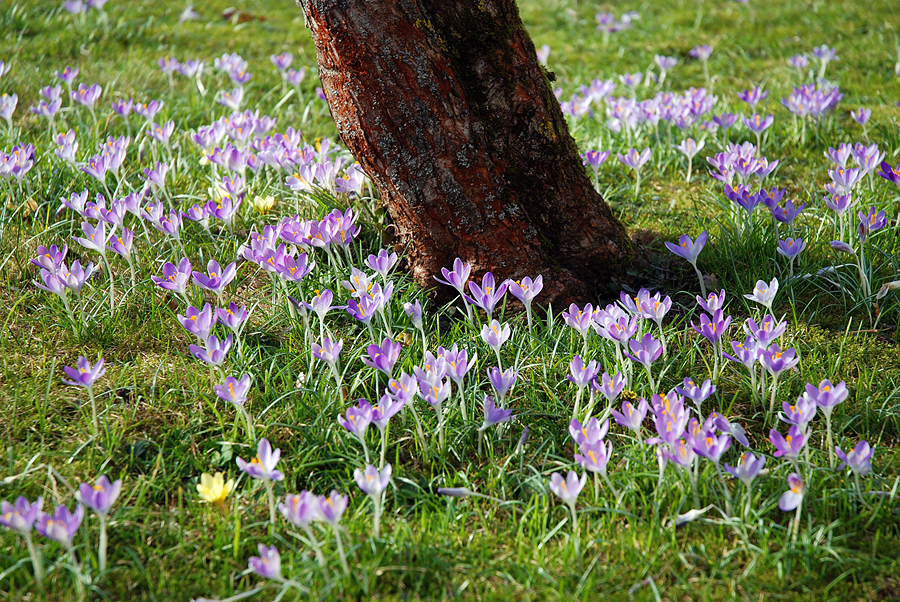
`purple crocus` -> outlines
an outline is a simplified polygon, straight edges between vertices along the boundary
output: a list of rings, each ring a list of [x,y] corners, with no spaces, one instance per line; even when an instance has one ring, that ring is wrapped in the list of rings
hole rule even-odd
[[[806,431],[807,426],[815,416],[817,412],[817,404],[803,394],[793,405],[786,401],[782,404],[784,412],[779,412],[779,419],[784,422],[798,426],[801,430]]]
[[[873,206],[868,209],[868,214],[865,214],[861,211],[858,212],[859,225],[858,229],[861,242],[865,242],[866,238],[872,233],[885,227],[887,222],[884,210],[877,212],[875,207]]]
[[[78,503],[74,512],[70,512],[65,505],[58,506],[52,515],[42,512],[38,512],[37,521],[34,528],[43,536],[58,542],[68,551],[72,549],[74,537],[82,521],[84,514],[84,507]]]
[[[586,472],[579,478],[575,471],[570,471],[565,479],[558,473],[555,472],[551,475],[550,488],[553,493],[567,504],[571,513],[573,522],[573,530],[577,529],[577,516],[575,508],[575,503],[586,482],[587,476]]]
[[[650,333],[646,333],[640,341],[633,340],[629,341],[628,345],[631,353],[625,353],[626,357],[633,361],[643,365],[647,373],[651,391],[656,389],[655,383],[651,371],[651,364],[661,357],[662,353],[662,346],[659,340],[655,339]]]
[[[766,347],[783,335],[787,327],[787,321],[778,322],[771,314],[767,314],[758,324],[753,318],[748,319],[743,326],[746,333],[752,335],[759,345]]]
[[[508,287],[508,281],[505,281],[498,286],[495,282],[495,278],[491,272],[486,272],[482,279],[482,282],[480,286],[473,281],[468,283],[468,287],[472,296],[463,295],[467,302],[483,310],[487,315],[487,319],[491,320],[493,311],[498,302],[502,299],[505,294]]]
[[[259,556],[251,556],[248,560],[248,567],[254,573],[264,578],[277,581],[282,581],[281,572],[281,561],[279,552],[275,546],[270,546],[260,543],[258,547]]]
[[[170,262],[164,264],[162,270],[163,277],[154,276],[150,276],[154,283],[161,288],[172,291],[184,297],[191,275],[192,265],[187,257],[183,257],[180,261],[178,267]]]
[[[769,348],[762,351],[759,356],[759,361],[769,372],[774,377],[785,371],[793,368],[799,363],[800,359],[796,356],[796,352],[794,348],[790,348],[783,351],[778,345],[773,343]]]
[[[192,272],[193,282],[196,286],[210,291],[221,297],[225,287],[236,277],[236,263],[231,263],[223,269],[218,262],[214,260],[210,260],[207,265],[207,274],[197,271]]]
[[[710,379],[706,379],[698,386],[691,377],[686,377],[683,382],[683,386],[679,386],[675,388],[675,392],[692,400],[699,410],[703,401],[709,398],[712,394],[716,392],[716,386],[712,383]]]
[[[383,493],[390,484],[392,473],[392,468],[391,464],[386,464],[380,472],[374,465],[367,465],[365,471],[358,468],[354,470],[354,478],[360,489],[378,503]]]
[[[96,102],[102,94],[102,87],[95,83],[89,86],[81,83],[76,90],[71,91],[71,99],[92,111]]]
[[[337,419],[339,424],[358,438],[365,446],[365,434],[373,418],[373,408],[366,399],[359,399],[356,406],[351,406],[346,412],[346,417],[339,414]]]
[[[488,370],[489,381],[496,391],[502,405],[507,393],[513,388],[518,376],[518,371],[511,367],[504,371],[497,367],[493,367]]]
[[[383,281],[386,279],[391,270],[397,263],[399,259],[397,253],[393,252],[389,253],[386,249],[381,249],[377,256],[371,253],[366,260],[366,265],[380,275]]]
[[[788,477],[788,485],[789,489],[783,493],[779,500],[779,508],[783,511],[788,512],[796,509],[802,502],[805,492],[805,488],[801,476],[795,472],[791,472]]]
[[[494,350],[497,355],[499,363],[499,353],[502,346],[511,336],[511,329],[508,323],[502,325],[495,319],[488,324],[483,325],[480,334],[483,341]]]
[[[766,457],[761,455],[758,459],[752,452],[747,451],[742,454],[739,463],[733,467],[724,463],[725,470],[736,478],[742,481],[745,486],[749,487],[754,479],[759,475],[766,463]]]
[[[349,498],[345,495],[341,495],[334,489],[328,497],[318,496],[321,515],[323,519],[331,525],[336,526],[342,516],[348,505]]]
[[[527,321],[530,329],[532,324],[531,313],[531,306],[533,299],[543,290],[543,280],[542,275],[538,275],[533,281],[530,277],[525,277],[518,281],[508,280],[509,292],[516,298],[524,304],[526,311]]]
[[[583,388],[589,385],[592,380],[599,374],[599,368],[597,362],[592,360],[586,365],[579,355],[575,355],[569,365],[570,370],[570,374],[565,377],[578,387]],[[607,378],[609,377],[604,373]]]
[[[120,494],[123,480],[119,479],[111,483],[105,475],[100,476],[95,485],[91,485],[87,483],[81,483],[79,490],[76,495],[77,500],[98,514],[105,517],[108,513]]]
[[[870,446],[868,442],[864,440],[857,443],[854,449],[845,454],[840,447],[835,447],[835,452],[837,456],[842,462],[837,468],[839,470],[849,467],[855,476],[863,477],[870,473],[872,469],[871,462],[874,452],[874,448]]]
[[[877,174],[884,179],[900,187],[900,164],[899,162],[896,168],[892,167],[887,161],[882,161],[880,165],[881,171]]]
[[[761,280],[757,281],[752,293],[743,295],[746,298],[756,302],[764,306],[770,313],[772,309],[772,304],[777,293],[779,285],[777,278],[773,278],[769,284]]]
[[[232,345],[233,339],[233,335],[229,334],[227,338],[221,341],[214,335],[210,335],[207,339],[204,348],[191,344],[189,347],[190,352],[198,359],[212,366],[219,367],[223,365],[226,356]]]
[[[807,434],[802,431],[797,425],[792,425],[788,431],[788,435],[784,437],[774,428],[770,430],[769,440],[775,448],[775,457],[784,457],[792,462],[796,462],[802,449],[807,441]]]
[[[277,55],[271,55],[270,60],[275,67],[278,71],[283,72],[289,68],[292,63],[294,57],[292,53],[288,52],[284,52]]]
[[[59,79],[63,81],[67,86],[71,86],[71,85],[77,77],[79,73],[79,68],[75,67],[66,66],[62,71],[55,72],[55,76]]]
[[[626,381],[621,372],[617,372],[611,377],[607,372],[603,372],[600,378],[601,384],[597,385],[596,376],[591,385],[593,389],[602,394],[611,405],[617,399],[619,395],[624,389]]]
[[[201,311],[192,305],[188,307],[185,315],[176,314],[177,319],[188,332],[195,335],[201,343],[205,342],[209,336],[215,323],[215,312],[210,304],[206,303]]]
[[[285,496],[283,503],[279,504],[279,510],[286,520],[296,526],[303,528],[308,528],[311,522],[322,519],[319,506],[318,500],[315,495],[305,490],[297,494],[289,494]]]
[[[766,99],[770,91],[766,90],[762,90],[758,85],[751,90],[745,90],[742,92],[738,93],[738,98],[748,104],[754,111],[758,103]]]
[[[585,441],[580,444],[579,449],[580,453],[576,453],[574,456],[575,461],[581,465],[587,471],[597,473],[605,477],[607,476],[607,466],[611,457],[612,449],[612,443],[607,441],[600,440],[593,443]]]
[[[249,374],[244,374],[240,380],[230,376],[226,378],[223,384],[213,386],[213,390],[220,399],[231,403],[238,407],[242,407],[246,402],[251,384],[251,378]]]
[[[687,234],[680,236],[678,245],[667,241],[666,240],[665,245],[671,252],[684,258],[693,266],[698,276],[700,284],[702,297],[706,297],[706,289],[702,274],[696,264],[699,254],[703,249],[708,239],[707,232],[703,231],[694,242]]]
[[[263,438],[258,442],[257,455],[248,462],[239,457],[236,460],[238,467],[243,471],[252,477],[263,480],[278,481],[282,480],[285,476],[280,471],[276,470],[281,454],[281,449],[276,449],[273,451],[271,446],[267,439]]]
[[[456,289],[465,302],[469,299],[465,294],[465,287],[469,277],[472,267],[471,263],[464,263],[461,258],[456,258],[453,263],[453,269],[441,268],[441,272],[443,279],[434,276],[435,280],[441,283],[446,284]],[[471,309],[467,303],[466,307],[469,314],[471,320]]]
[[[374,344],[370,344],[367,349],[368,357],[363,357],[362,362],[369,367],[374,368],[382,372],[391,378],[393,369],[399,357],[401,349],[401,344],[385,336],[380,347]]]
[[[699,327],[692,322],[691,323],[692,328],[699,334],[705,337],[711,344],[716,345],[725,333],[730,325],[732,319],[731,316],[724,317],[722,310],[717,310],[711,317],[706,314],[701,314],[700,323]]]
[[[77,361],[76,367],[64,366],[64,372],[70,379],[63,379],[63,383],[73,386],[79,386],[91,391],[95,382],[105,374],[104,361],[102,357],[92,366],[88,359],[84,356],[80,356]]]
[[[322,360],[334,368],[343,346],[343,341],[339,340],[335,342],[325,336],[322,340],[322,344],[312,343],[311,348],[313,357]]]
[[[19,496],[16,500],[15,505],[11,504],[4,499],[0,505],[0,525],[15,531],[24,536],[29,537],[34,524],[37,519],[43,504],[43,498],[39,496],[34,503],[29,503],[27,499],[23,496]]]
[[[513,410],[498,408],[491,396],[486,395],[483,403],[484,421],[478,431],[484,431],[495,424],[509,422],[513,417]]]
[[[636,174],[635,198],[638,196],[641,178],[641,170],[651,158],[651,152],[649,146],[642,151],[638,151],[633,148],[629,149],[625,155],[617,154],[617,159],[623,164],[633,169]]]

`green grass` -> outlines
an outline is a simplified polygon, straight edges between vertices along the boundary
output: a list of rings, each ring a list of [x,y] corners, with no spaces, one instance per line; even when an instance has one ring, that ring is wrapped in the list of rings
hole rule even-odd
[[[698,284],[690,267],[667,252],[660,241],[710,230],[699,268],[728,295],[735,339],[741,321],[759,310],[743,298],[758,278],[782,280],[775,311],[789,321],[783,347],[796,346],[802,363],[782,379],[780,399],[794,400],[808,381],[845,380],[852,394],[834,413],[835,441],[845,449],[864,437],[875,445],[875,474],[863,480],[864,487],[889,494],[858,502],[852,480],[828,469],[820,418],[814,424],[814,469],[797,542],[790,542],[789,516],[776,509],[789,467],[770,456],[770,474],[754,483],[753,516],[747,521],[724,522],[714,509],[677,531],[671,521],[692,507],[690,486],[670,468],[658,496],[656,459],[613,427],[610,477],[624,495],[617,505],[605,491],[595,501],[591,480],[579,499],[579,538],[573,539],[566,509],[549,491],[549,474],[574,468],[567,428],[575,390],[565,379],[569,361],[583,346],[553,308],[531,334],[521,319],[505,311],[516,332],[502,351],[504,366],[517,365],[521,376],[508,402],[520,415],[509,429],[488,431],[482,455],[473,435],[494,354],[452,308],[431,308],[425,325],[430,349],[457,343],[480,356],[469,377],[471,425],[451,413],[446,454],[436,452],[436,436],[418,442],[411,422],[392,421],[388,460],[395,467],[379,541],[370,539],[371,504],[353,482],[353,470],[363,464],[360,447],[334,420],[344,409],[324,364],[310,361],[301,326],[272,295],[269,277],[244,263],[227,297],[252,309],[243,360],[231,353],[228,373],[255,376],[249,407],[258,431],[284,452],[279,496],[306,488],[322,495],[334,489],[352,496],[342,524],[353,576],[343,578],[331,536],[321,531],[328,567],[317,568],[311,551],[283,521],[270,537],[264,488],[240,476],[233,459],[254,454],[235,413],[212,395],[210,375],[186,350],[191,339],[174,318],[185,309],[149,281],[177,252],[160,237],[137,243],[138,282],[130,290],[125,263],[114,263],[120,305],[109,312],[105,273],[84,290],[89,326],[74,335],[60,301],[31,285],[38,271],[28,263],[38,245],[71,243],[68,260],[99,261],[70,239],[80,228],[69,212],[54,216],[60,197],[87,187],[98,193],[97,183],[56,160],[46,123],[26,110],[64,64],[81,67],[80,80],[104,85],[100,131],[77,109],[63,116],[79,133],[80,157],[108,135],[125,133],[120,118],[105,121],[111,98],[166,99],[158,120],[175,120],[179,167],[169,188],[184,206],[207,199],[210,171],[183,133],[227,113],[211,99],[227,80],[213,71],[211,60],[225,52],[238,52],[252,65],[246,105],[278,118],[277,131],[296,126],[308,141],[337,131],[308,74],[301,99],[285,96],[268,55],[289,50],[313,74],[316,52],[293,3],[253,2],[238,8],[265,19],[235,25],[220,18],[227,2],[196,3],[201,20],[177,25],[181,3],[109,3],[107,23],[74,21],[53,2],[0,5],[0,57],[14,66],[0,81],[0,93],[19,93],[14,137],[35,143],[40,161],[23,189],[13,188],[0,243],[0,305],[5,325],[0,334],[0,433],[5,443],[0,499],[44,495],[46,507],[73,503],[73,488],[102,474],[124,479],[124,490],[110,518],[110,570],[98,576],[96,561],[97,518],[88,513],[75,541],[93,599],[167,601],[226,597],[264,584],[245,569],[259,542],[278,545],[285,571],[320,599],[636,600],[673,599],[900,599],[900,476],[900,368],[897,293],[885,297],[877,324],[856,292],[853,270],[841,269],[829,281],[813,275],[834,263],[822,200],[827,147],[862,137],[847,109],[868,105],[874,112],[868,135],[897,163],[900,86],[893,73],[900,21],[890,3],[786,2],[776,5],[680,2],[638,6],[568,1],[520,4],[536,45],[551,44],[550,66],[567,98],[583,83],[646,69],[656,53],[680,58],[665,84],[674,91],[704,84],[701,68],[686,53],[700,42],[716,46],[709,65],[721,111],[744,111],[734,93],[759,83],[771,91],[763,108],[776,116],[764,153],[782,162],[771,181],[808,206],[796,228],[809,243],[797,271],[811,276],[788,282],[786,263],[774,252],[778,233],[762,219],[750,234],[735,235],[718,184],[705,174],[705,157],[721,147],[712,139],[694,161],[694,179],[684,183],[685,164],[666,138],[641,141],[655,153],[636,201],[632,174],[613,158],[628,147],[595,122],[572,124],[579,146],[614,152],[601,171],[600,189],[651,256],[652,271],[644,276],[674,298],[667,324],[669,357],[653,368],[663,390],[711,370],[709,348],[688,326],[700,318],[692,298]],[[846,95],[838,110],[801,146],[794,141],[789,115],[778,103],[798,81],[785,59],[824,43],[837,47],[840,58],[827,72]],[[254,181],[234,237],[218,235],[219,254],[197,228],[186,227],[185,245],[195,267],[211,257],[233,257],[249,231],[295,210],[317,217],[346,198],[297,199],[277,180]],[[43,592],[36,587],[22,540],[6,529],[0,532],[0,600],[77,600],[71,568],[57,544],[40,541],[48,574]],[[771,454],[760,404],[752,402],[745,370],[727,366],[708,405],[746,426],[753,450]],[[376,399],[385,382],[360,362],[369,334],[341,311],[331,313],[327,322],[345,341],[342,363],[348,399]],[[106,358],[108,370],[95,391],[104,415],[101,435],[93,440],[84,392],[62,385],[62,368],[81,356]],[[401,305],[423,294],[400,271],[392,304],[395,331],[407,337],[398,367],[408,372],[421,360],[421,344]],[[207,60],[206,99],[177,77],[174,91],[155,65],[162,55]],[[894,225],[873,237],[872,289],[897,278],[900,245]],[[239,479],[226,514],[200,502],[194,489],[201,473],[217,471]],[[383,210],[368,200],[361,241],[351,248],[358,267],[367,254],[392,243]],[[605,49],[593,25],[596,11],[634,9],[642,14],[634,29],[614,35]],[[872,192],[863,186],[860,200],[898,215],[897,191],[878,179]],[[328,286],[346,300],[338,274],[321,266],[302,283],[304,297]],[[722,503],[714,469],[705,463],[698,482],[701,505]],[[133,187],[153,155],[132,145],[124,169]],[[437,487],[465,487],[506,501],[439,497]],[[248,207],[254,194],[275,194],[274,214],[260,217]],[[590,356],[612,370],[613,350],[594,336]],[[635,370],[635,393],[651,395],[642,370]],[[437,423],[417,400],[428,434]],[[515,450],[525,424],[531,435],[521,454]],[[275,599],[278,589],[271,585],[257,599]],[[731,141],[749,140],[735,127]]]

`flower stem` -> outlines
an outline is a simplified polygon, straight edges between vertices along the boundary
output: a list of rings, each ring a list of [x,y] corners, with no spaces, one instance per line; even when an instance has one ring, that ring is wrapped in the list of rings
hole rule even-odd
[[[343,570],[346,576],[349,576],[349,569],[345,553],[343,547],[338,525],[334,523],[334,532],[336,543],[337,548],[342,565]]]
[[[101,574],[106,571],[107,563],[107,549],[108,545],[107,526],[106,516],[102,514],[99,515],[100,527],[98,555],[99,570]]]
[[[33,567],[36,582],[41,586],[44,576],[43,567],[43,563],[36,547],[35,546],[30,532],[24,535],[31,559]]]
[[[266,489],[268,502],[270,523],[269,530],[270,537],[273,535],[276,523],[275,504],[275,500],[273,484],[272,480],[267,477],[264,481]]]
[[[92,388],[92,386],[88,386],[87,390],[91,406],[92,414],[92,425],[93,433],[94,437],[97,437],[99,432],[99,423],[97,414],[96,403]]]

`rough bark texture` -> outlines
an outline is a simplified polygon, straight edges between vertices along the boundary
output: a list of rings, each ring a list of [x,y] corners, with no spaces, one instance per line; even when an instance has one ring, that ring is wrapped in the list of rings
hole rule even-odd
[[[434,286],[433,276],[458,257],[473,263],[477,275],[491,270],[498,279],[544,275],[545,291],[538,300],[568,303],[607,288],[613,277],[622,277],[636,252],[625,231],[589,181],[548,79],[512,0],[298,0],[315,41],[321,82],[342,139],[375,183],[407,246],[414,279],[427,286]]]

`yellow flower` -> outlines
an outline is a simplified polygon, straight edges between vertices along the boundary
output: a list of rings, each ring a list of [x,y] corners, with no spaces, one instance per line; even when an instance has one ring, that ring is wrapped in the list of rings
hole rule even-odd
[[[201,500],[217,504],[221,508],[223,508],[225,499],[231,492],[234,486],[234,479],[229,479],[226,483],[222,472],[217,472],[214,477],[204,472],[201,476],[200,483],[196,485]]]
[[[253,205],[257,212],[262,215],[266,214],[273,208],[275,204],[275,200],[273,196],[262,197],[260,196],[256,196],[253,201]]]

